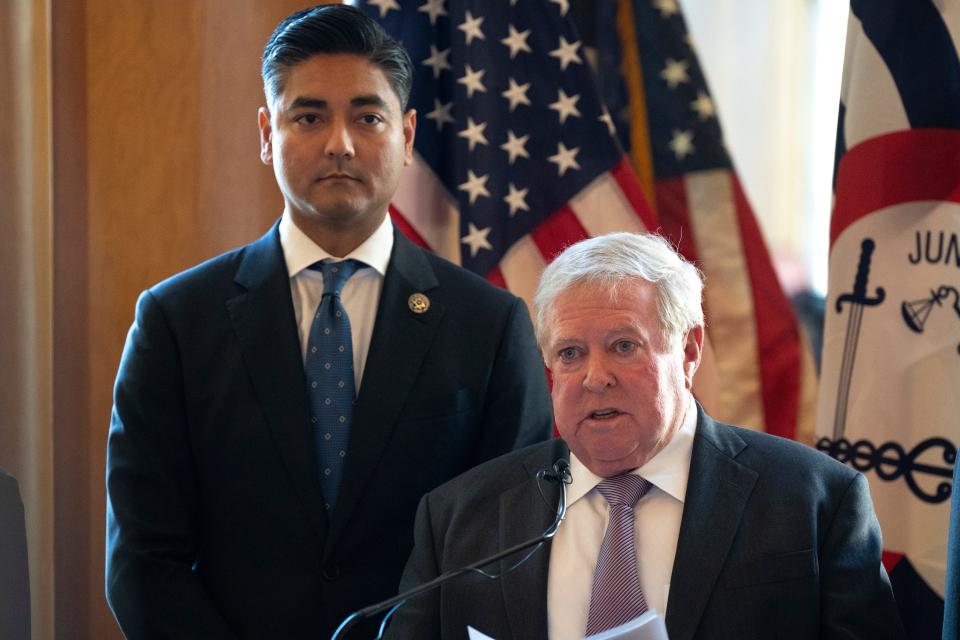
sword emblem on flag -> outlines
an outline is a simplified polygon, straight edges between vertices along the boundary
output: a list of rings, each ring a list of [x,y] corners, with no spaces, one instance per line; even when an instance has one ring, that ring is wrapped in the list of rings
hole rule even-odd
[[[867,285],[872,255],[876,243],[870,238],[865,238],[862,242],[858,267],[852,292],[839,295],[835,303],[837,313],[842,313],[843,303],[849,303],[850,307],[840,373],[840,380],[836,403],[834,425],[834,440],[838,441],[844,436],[848,399],[864,307],[879,305],[885,300],[885,290],[881,287],[877,287],[875,297],[867,296]]]

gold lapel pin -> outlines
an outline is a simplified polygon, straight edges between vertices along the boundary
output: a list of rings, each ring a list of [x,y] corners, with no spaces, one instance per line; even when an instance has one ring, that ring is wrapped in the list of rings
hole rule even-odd
[[[408,299],[408,306],[411,311],[416,314],[423,314],[430,308],[430,299],[425,295],[419,292],[410,295]]]

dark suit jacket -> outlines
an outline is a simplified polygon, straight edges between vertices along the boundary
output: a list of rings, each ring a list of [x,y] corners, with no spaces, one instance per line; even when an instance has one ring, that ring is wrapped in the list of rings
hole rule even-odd
[[[903,637],[888,578],[882,568],[880,532],[864,477],[823,454],[795,442],[714,422],[700,410],[666,614],[666,624],[671,640],[777,638],[862,638],[871,640]],[[415,546],[400,586],[402,590],[541,534],[554,517],[558,485],[541,481],[542,497],[534,474],[570,452],[560,440],[514,452],[478,467],[424,497],[418,509]],[[464,639],[467,623],[498,640],[534,640],[547,637],[547,598],[549,547],[497,581],[470,574],[456,579],[433,593],[411,600],[396,613],[388,632],[391,639]],[[513,557],[495,568],[505,570],[517,561]]]
[[[337,507],[329,518],[323,507],[309,419],[309,408],[289,280],[276,227],[259,240],[176,276],[142,294],[119,368],[108,446],[107,598],[124,632],[131,638],[327,637],[348,612],[394,594],[410,547],[417,500],[427,491],[479,463],[517,447],[548,438],[553,426],[545,375],[524,304],[514,296],[418,248],[396,232],[357,403]],[[416,315],[408,307],[409,295],[424,292],[431,302],[428,312]]]
[[[17,481],[0,467],[0,638],[12,640],[28,640],[30,636],[30,601],[28,567],[27,542],[25,530],[25,515]]]

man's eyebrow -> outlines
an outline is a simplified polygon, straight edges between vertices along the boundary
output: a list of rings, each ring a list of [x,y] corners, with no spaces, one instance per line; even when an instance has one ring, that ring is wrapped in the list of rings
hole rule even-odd
[[[294,99],[286,108],[290,110],[305,108],[309,108],[321,110],[324,110],[328,108],[328,104],[326,100],[314,98],[304,97],[301,96]]]
[[[387,108],[387,102],[377,94],[369,94],[355,97],[356,98],[351,99],[351,105],[355,107],[372,106],[376,106],[382,108]]]
[[[551,349],[563,344],[578,343],[582,342],[582,338],[570,335],[558,335],[551,338],[545,346]]]
[[[609,338],[609,336],[617,334],[632,333],[641,333],[635,325],[627,323],[612,327],[606,334]]]
[[[608,340],[617,335],[635,335],[644,340],[644,337],[637,327],[628,323],[615,326],[604,332],[603,339]],[[581,334],[573,334],[569,335],[563,334],[559,334],[551,338],[547,346],[551,347],[563,343],[577,343],[584,342],[586,338]]]
[[[287,107],[288,110],[302,109],[307,108],[311,109],[324,110],[330,108],[328,103],[325,99],[297,96]],[[359,95],[351,99],[350,103],[352,107],[357,107],[374,106],[382,108],[387,108],[387,103],[383,98],[376,94]]]

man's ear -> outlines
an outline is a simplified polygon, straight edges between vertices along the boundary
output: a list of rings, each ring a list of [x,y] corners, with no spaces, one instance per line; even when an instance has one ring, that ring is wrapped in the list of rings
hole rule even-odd
[[[405,153],[404,164],[406,166],[412,162],[412,154],[414,146],[416,123],[416,109],[409,108],[402,116]]]
[[[704,327],[700,325],[690,329],[687,333],[683,345],[683,352],[684,356],[683,363],[684,374],[687,390],[692,389],[694,375],[700,364],[703,351]]]
[[[267,165],[272,165],[273,158],[272,141],[272,129],[269,110],[265,106],[258,109],[258,124],[260,136],[260,157],[262,162]]]

